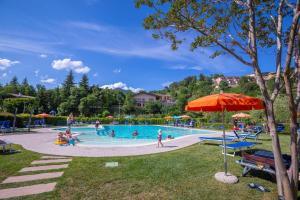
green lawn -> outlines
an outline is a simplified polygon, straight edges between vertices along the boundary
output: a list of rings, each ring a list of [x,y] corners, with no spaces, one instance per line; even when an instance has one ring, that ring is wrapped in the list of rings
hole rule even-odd
[[[214,200],[219,199],[276,199],[276,186],[271,177],[267,175],[259,173],[250,174],[246,177],[240,177],[243,168],[235,164],[235,160],[239,159],[239,156],[233,157],[228,157],[229,163],[229,171],[235,175],[239,176],[239,183],[232,185],[228,185],[217,182],[214,178],[215,173],[223,170],[223,157],[220,149],[217,145],[197,144],[180,150],[171,152],[152,155],[131,157],[105,158],[86,158],[78,157],[73,159],[68,169],[64,169],[65,172],[62,178],[57,179],[58,183],[54,192],[31,196],[21,199],[131,199],[210,199]],[[0,155],[0,181],[11,175],[18,175],[18,170],[29,165],[32,160],[38,159],[40,155],[23,149],[19,146],[13,146],[23,152],[10,155]],[[258,183],[272,190],[270,193],[262,193],[247,187],[247,184],[252,182]],[[261,141],[262,143],[257,148],[271,149],[271,140],[265,135]],[[111,161],[119,162],[120,166],[116,168],[105,168],[104,163]],[[285,151],[288,150],[289,136],[281,136],[281,140]],[[12,184],[9,187],[29,184]],[[9,186],[0,185],[0,188],[4,188]]]

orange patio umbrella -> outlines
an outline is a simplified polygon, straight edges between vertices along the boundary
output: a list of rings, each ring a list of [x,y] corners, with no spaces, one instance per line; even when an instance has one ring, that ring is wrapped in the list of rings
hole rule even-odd
[[[244,113],[238,113],[233,115],[232,114],[232,118],[249,118],[252,117],[248,114]]]
[[[179,117],[183,118],[181,119],[186,119],[191,118],[191,117],[187,115],[183,115]]]
[[[173,119],[171,116],[168,116],[164,117],[164,119],[168,120]]]
[[[43,113],[35,115],[35,117],[40,117],[44,118],[49,117],[49,114],[45,113]]]
[[[222,112],[223,131],[224,161],[225,176],[227,176],[227,170],[226,149],[225,131],[224,120],[224,112],[227,111],[236,111],[251,110],[256,109],[254,110],[264,109],[264,103],[261,99],[248,96],[240,94],[230,93],[222,93],[218,94],[215,94],[199,98],[195,100],[188,102],[188,103],[185,108],[186,111],[210,112]]]

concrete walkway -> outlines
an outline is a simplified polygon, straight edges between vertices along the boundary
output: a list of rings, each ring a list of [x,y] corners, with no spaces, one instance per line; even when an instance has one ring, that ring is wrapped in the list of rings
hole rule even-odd
[[[19,197],[31,195],[38,194],[46,192],[50,192],[54,190],[57,183],[55,182],[50,182],[52,183],[42,184],[28,185],[21,187],[4,189],[0,189],[0,199],[10,198],[15,197]],[[1,184],[5,184],[20,183],[20,182],[32,184],[30,181],[47,180],[49,180],[60,177],[62,176],[64,172],[60,171],[56,172],[40,173],[37,174],[27,175],[12,176],[5,179]],[[48,165],[36,166],[26,167],[20,170],[19,173],[28,172],[34,172],[46,170],[58,170],[67,168],[70,165],[66,164],[61,164],[59,165]],[[62,162],[63,159],[65,161],[63,162],[68,162],[72,160],[71,158],[62,159],[60,159],[64,157],[56,157],[59,159],[54,160],[54,156],[42,156],[42,158],[40,159],[45,159],[49,158],[53,160],[37,160],[39,161],[37,163],[45,164],[44,163],[40,161],[50,161],[55,163],[56,162]],[[33,161],[32,163],[36,162],[37,161]]]
[[[56,185],[56,182],[53,183],[41,184],[39,184],[15,188],[1,189],[0,192],[0,199],[4,199],[8,198],[25,196],[30,195],[39,194],[41,193],[53,191]]]
[[[26,167],[20,170],[19,172],[30,172],[41,171],[50,170],[59,169],[63,169],[68,167],[68,164],[61,164],[59,165],[50,165],[31,167]]]
[[[31,181],[38,180],[48,179],[61,177],[63,174],[63,172],[51,172],[49,173],[43,173],[31,175],[13,176],[9,177],[2,182],[2,184],[11,183],[15,183]]]
[[[72,159],[53,159],[49,160],[38,160],[34,161],[31,163],[32,165],[41,164],[57,163],[63,163],[72,161]]]
[[[165,147],[161,148],[157,148],[156,144],[145,145],[143,146],[109,147],[98,147],[72,146],[63,146],[55,145],[54,142],[57,136],[57,132],[51,129],[45,128],[41,129],[35,131],[39,133],[23,134],[18,134],[12,135],[0,136],[0,139],[5,139],[13,143],[22,145],[25,149],[40,153],[46,154],[66,156],[100,157],[128,156],[151,154],[166,152],[175,150],[189,146],[199,142],[199,136],[221,136],[221,132],[214,134],[197,134],[189,135],[179,138],[172,140],[167,141],[163,141]]]

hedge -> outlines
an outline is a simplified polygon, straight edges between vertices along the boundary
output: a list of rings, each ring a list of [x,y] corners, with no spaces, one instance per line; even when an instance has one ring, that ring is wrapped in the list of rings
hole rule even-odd
[[[89,124],[93,123],[98,120],[103,124],[109,124],[113,122],[117,122],[120,124],[132,124],[136,125],[141,124],[148,124],[167,125],[165,124],[173,125],[175,121],[174,119],[168,120],[161,118],[140,118],[142,117],[136,118],[132,118],[128,119],[122,118],[115,118],[111,119],[111,118],[88,117],[75,117],[75,120],[82,123]],[[218,129],[222,129],[223,123],[214,123],[208,122],[207,118],[192,118],[195,122],[195,127],[197,128]],[[65,126],[67,118],[66,116],[50,116],[45,119],[46,124],[50,125],[59,126]],[[25,127],[28,123],[29,118],[30,114],[18,114],[16,120],[16,127]],[[0,121],[6,120],[10,120],[12,125],[13,119],[13,114],[5,112],[0,112]],[[40,120],[43,118],[33,116],[32,117],[32,126],[35,120]],[[232,128],[232,124],[226,122],[225,127],[227,130]],[[285,133],[289,133],[289,124],[284,123],[286,128]],[[190,119],[182,120],[181,121],[185,122]]]

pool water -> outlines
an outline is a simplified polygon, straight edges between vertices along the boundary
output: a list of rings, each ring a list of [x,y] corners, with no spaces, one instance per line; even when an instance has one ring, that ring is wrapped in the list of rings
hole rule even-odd
[[[168,134],[175,138],[193,134],[210,133],[216,133],[216,131],[183,128],[162,126],[152,125],[105,125],[97,130],[92,127],[72,127],[71,131],[81,134],[78,137],[79,141],[78,146],[131,146],[142,145],[157,142],[157,134],[159,129],[163,130],[162,131],[162,136],[163,140],[167,138]],[[133,137],[132,134],[135,131],[139,132],[137,137]],[[113,129],[115,133],[115,137],[110,136]],[[64,131],[67,129],[65,128],[55,129],[57,130]]]

